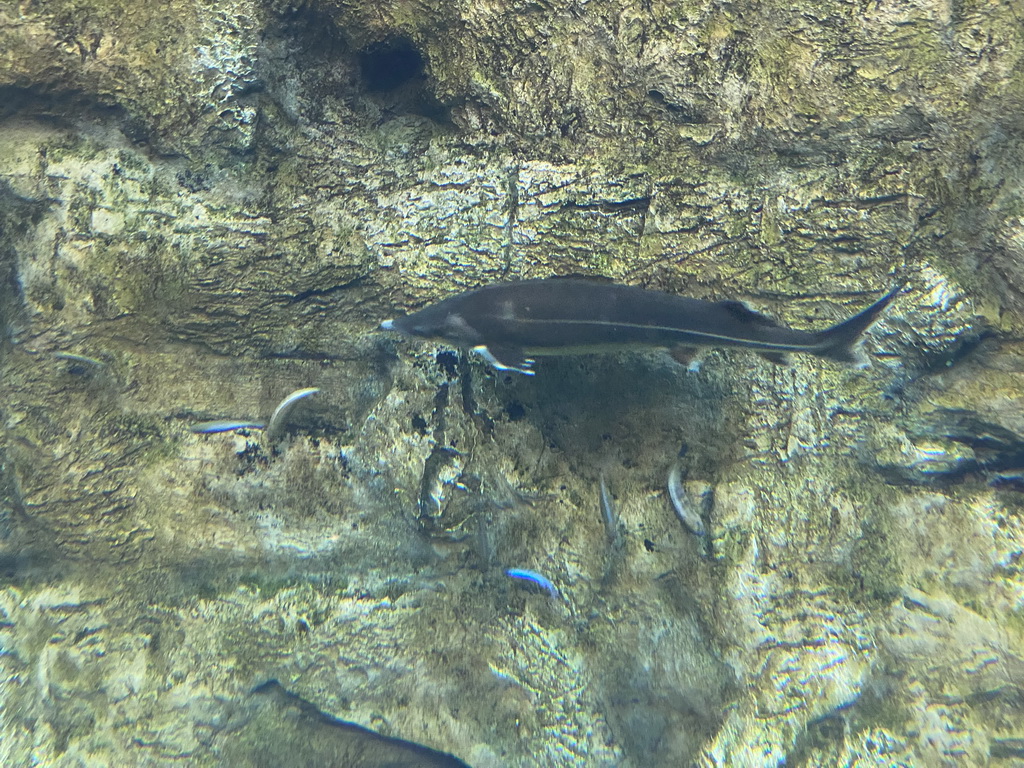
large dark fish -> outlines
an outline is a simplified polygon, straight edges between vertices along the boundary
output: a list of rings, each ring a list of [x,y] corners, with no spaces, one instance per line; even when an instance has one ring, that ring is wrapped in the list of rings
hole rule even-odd
[[[629,286],[579,278],[550,278],[492,285],[453,296],[414,313],[382,323],[381,328],[423,338],[435,339],[479,353],[497,368],[532,374],[533,356],[633,350],[644,348],[668,348],[681,361],[699,347],[736,347],[752,350],[775,362],[783,362],[787,353],[806,353],[838,361],[857,362],[856,346],[861,336],[899,292],[898,287],[852,317],[823,331],[803,331],[784,327],[737,301],[710,302]]]

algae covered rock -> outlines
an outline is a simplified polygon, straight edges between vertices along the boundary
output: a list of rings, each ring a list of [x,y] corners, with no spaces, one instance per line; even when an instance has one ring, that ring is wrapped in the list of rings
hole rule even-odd
[[[285,761],[494,766],[570,765],[980,764],[1020,758],[1022,479],[1022,163],[1024,33],[1014,3],[658,3],[634,6],[602,1],[562,8],[510,3],[127,3],[81,0],[0,5],[0,488],[0,752],[3,764],[257,764]],[[709,352],[696,372],[653,353],[542,360],[535,378],[503,374],[461,351],[382,334],[378,323],[458,291],[501,280],[581,273],[711,299],[742,299],[794,328],[826,328],[898,284],[905,289],[865,340],[871,368],[853,370],[806,358],[782,367],[740,352]],[[707,537],[695,538],[674,516],[664,486],[675,463],[706,513]],[[200,421],[264,422],[290,391],[320,389],[295,407],[279,435],[251,427],[197,435]],[[554,596],[506,577],[506,568],[529,568],[552,582]],[[622,537],[610,541],[597,498],[604,478]]]

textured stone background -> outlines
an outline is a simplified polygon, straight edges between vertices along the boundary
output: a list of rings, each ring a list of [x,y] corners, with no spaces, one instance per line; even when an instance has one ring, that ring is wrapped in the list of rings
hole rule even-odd
[[[107,0],[0,1],[0,696],[0,761],[5,765],[262,765],[271,762],[448,765],[450,760],[333,725],[324,714],[456,755],[473,766],[952,765],[1024,765],[1024,573],[1024,14],[1015,0],[952,2],[514,2],[118,2]],[[459,290],[507,278],[584,272],[707,298],[741,298],[797,327],[822,327],[860,308],[894,282],[908,287],[867,341],[873,367],[855,371],[804,358],[783,369],[742,353],[712,353],[694,374],[657,355],[544,360],[536,378],[508,377],[448,351],[376,333],[378,322]],[[281,441],[256,432],[197,437],[188,426],[205,418],[265,418],[287,392],[309,385],[322,391],[298,407]],[[665,499],[664,478],[684,443],[689,492],[713,491],[707,543],[683,531]],[[622,548],[609,547],[596,502],[604,473],[626,531]],[[507,566],[534,567],[553,579],[564,599],[553,602],[504,578]],[[53,356],[87,354],[102,368]]]

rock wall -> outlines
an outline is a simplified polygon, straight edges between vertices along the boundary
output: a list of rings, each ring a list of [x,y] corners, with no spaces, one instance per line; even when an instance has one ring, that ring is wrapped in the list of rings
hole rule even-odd
[[[1008,765],[1024,757],[1021,721],[1024,511],[1024,131],[1024,26],[1016,2],[826,2],[345,3],[53,1],[0,5],[0,591],[0,756],[5,763],[261,765],[264,759],[486,766],[865,765]],[[696,372],[654,353],[542,360],[536,378],[501,374],[458,351],[382,335],[378,322],[457,291],[504,279],[583,273],[709,299],[740,298],[798,328],[822,328],[864,306],[894,283],[906,288],[866,341],[872,367],[854,370],[802,357],[786,368],[737,352],[711,352]],[[280,439],[252,429],[202,436],[189,428],[208,419],[265,420],[287,393],[306,386],[321,391],[296,407]],[[710,530],[702,541],[681,527],[665,497],[666,474],[676,460]],[[597,503],[604,476],[622,524],[621,544],[610,543]],[[504,576],[505,567],[535,568],[555,583],[557,599]]]

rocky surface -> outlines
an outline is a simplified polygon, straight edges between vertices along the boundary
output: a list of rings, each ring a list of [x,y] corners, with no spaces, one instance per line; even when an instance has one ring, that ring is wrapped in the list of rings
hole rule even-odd
[[[0,3],[0,546],[0,761],[5,765],[263,765],[270,759],[489,766],[859,765],[1011,765],[1022,760],[1024,473],[1024,135],[1024,28],[1016,3],[585,3],[556,8],[528,3],[128,3],[106,0]],[[907,287],[867,340],[868,370],[802,358],[783,368],[741,353],[711,352],[696,373],[656,354],[542,360],[536,378],[502,375],[456,351],[384,336],[378,322],[456,291],[506,278],[590,273],[705,298],[742,298],[794,327],[821,328],[865,305],[893,283]],[[280,439],[254,429],[200,436],[189,427],[211,419],[265,420],[287,393],[306,386],[321,390],[295,408]],[[678,460],[710,531],[702,541],[679,525],[665,495],[666,473]],[[622,544],[610,543],[597,503],[603,475],[621,519]],[[504,576],[505,567],[535,568],[555,583],[557,599]]]

